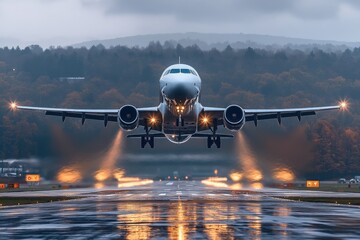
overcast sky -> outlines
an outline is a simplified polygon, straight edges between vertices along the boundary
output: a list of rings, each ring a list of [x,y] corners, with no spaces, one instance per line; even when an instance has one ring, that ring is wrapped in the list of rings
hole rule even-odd
[[[56,45],[65,45],[89,40],[115,38],[119,37],[144,34],[197,32],[210,33],[251,33],[314,39],[348,41],[360,41],[360,1],[356,0],[227,0],[220,1],[202,0],[183,0],[179,1],[163,0],[0,0],[0,45],[12,43],[16,44],[20,42],[22,46],[38,43],[43,46]]]

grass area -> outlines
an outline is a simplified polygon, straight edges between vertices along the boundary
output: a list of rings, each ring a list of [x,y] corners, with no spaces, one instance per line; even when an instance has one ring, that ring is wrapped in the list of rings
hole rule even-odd
[[[354,205],[360,205],[360,198],[347,198],[329,197],[281,197],[282,199],[286,199],[290,200],[308,202],[329,203],[339,204]]]
[[[360,185],[358,184],[352,184],[350,188],[349,189],[348,184],[334,184],[324,183],[320,183],[320,187],[318,188],[308,188],[305,186],[302,187],[298,186],[291,187],[290,189],[301,190],[323,191],[340,192],[351,192],[360,193]]]
[[[0,189],[0,195],[3,192],[16,192],[39,191],[56,190],[62,189],[61,186],[55,185],[53,186],[37,186],[25,188],[8,188]]]
[[[40,184],[42,185],[28,186],[27,188],[27,186],[19,188],[1,188],[0,190],[0,194],[3,192],[19,192],[38,191],[59,190],[64,189],[83,188],[93,187],[91,186],[93,185],[85,184],[70,185],[58,184]]]
[[[79,197],[64,197],[60,196],[58,197],[0,197],[0,206],[6,206],[19,205],[28,204],[45,203],[49,202],[60,201],[76,199],[81,198]]]

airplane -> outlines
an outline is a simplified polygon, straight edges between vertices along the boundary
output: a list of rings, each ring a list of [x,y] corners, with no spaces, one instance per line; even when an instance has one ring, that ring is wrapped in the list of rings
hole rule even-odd
[[[141,125],[144,129],[144,133],[129,135],[126,137],[133,138],[141,138],[141,148],[143,148],[148,144],[154,149],[154,139],[166,137],[171,143],[181,144],[187,142],[191,137],[203,138],[207,138],[207,147],[211,148],[214,144],[217,148],[221,148],[221,138],[230,138],[234,136],[230,134],[221,134],[217,132],[220,125],[231,131],[240,131],[244,126],[246,122],[253,122],[256,127],[261,120],[276,119],[280,125],[283,118],[296,117],[300,121],[303,116],[315,115],[319,111],[342,109],[347,109],[347,102],[343,101],[334,106],[298,108],[272,109],[249,109],[243,108],[236,104],[232,104],[224,108],[212,107],[203,106],[200,102],[201,83],[201,79],[197,71],[192,67],[188,65],[179,63],[170,66],[165,69],[160,78],[160,105],[153,107],[138,108],[132,105],[128,104],[122,106],[118,109],[81,109],[55,108],[24,106],[18,106],[15,102],[11,103],[11,109],[30,110],[44,112],[48,115],[61,117],[63,122],[66,118],[80,118],[83,125],[86,119],[98,120],[103,121],[105,128],[109,122],[117,122],[120,128],[126,131],[131,131],[136,129]]]

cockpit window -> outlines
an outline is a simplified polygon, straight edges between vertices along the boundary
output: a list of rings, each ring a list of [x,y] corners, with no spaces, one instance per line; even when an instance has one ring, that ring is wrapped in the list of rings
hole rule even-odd
[[[191,74],[190,69],[181,69],[181,73],[183,73],[190,74],[190,72]]]
[[[192,74],[196,76],[197,76],[196,72],[194,70],[190,69],[169,69],[171,70],[166,70],[168,71],[164,72],[163,76],[170,74],[168,73],[172,74],[181,73],[188,74]]]
[[[180,73],[180,69],[172,69],[171,68],[170,73]]]
[[[197,76],[196,72],[194,70],[190,70],[193,75]]]
[[[163,76],[167,75],[168,73],[169,75],[170,70],[168,70],[164,72]]]

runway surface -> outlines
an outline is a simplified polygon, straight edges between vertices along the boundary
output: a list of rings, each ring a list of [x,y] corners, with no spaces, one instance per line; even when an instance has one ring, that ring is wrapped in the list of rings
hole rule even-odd
[[[162,181],[139,187],[125,188],[110,187],[101,189],[76,189],[38,192],[24,192],[2,193],[1,196],[84,196],[85,198],[60,202],[4,207],[0,207],[0,239],[260,239],[291,239],[295,238],[308,239],[320,238],[333,239],[358,239],[360,235],[360,208],[355,206],[318,203],[311,203],[282,200],[278,196],[334,196],[334,193],[276,189],[248,190],[242,191],[206,186],[196,181]],[[344,197],[360,197],[358,193],[339,193]]]

